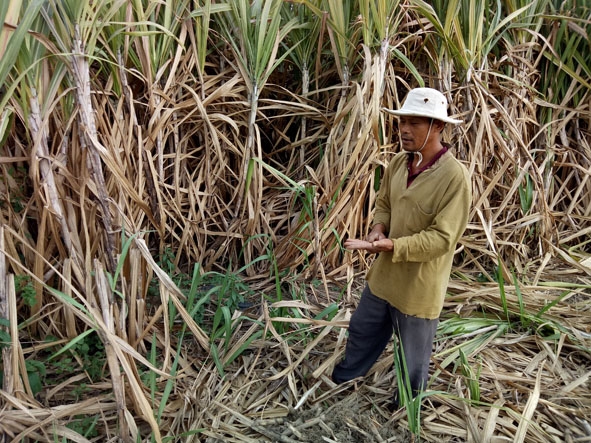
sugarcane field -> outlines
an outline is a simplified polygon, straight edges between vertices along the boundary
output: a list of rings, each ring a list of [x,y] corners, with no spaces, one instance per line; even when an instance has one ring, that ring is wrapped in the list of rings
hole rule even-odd
[[[434,0],[1,0],[0,15],[0,442],[155,443],[384,443],[388,442],[591,443],[591,3],[587,0]],[[432,349],[425,350],[429,376],[418,391],[409,376],[417,350],[402,349],[402,329],[385,330],[386,342],[355,338],[362,320],[360,301],[379,279],[389,295],[369,294],[405,318],[432,325]],[[421,207],[408,212],[409,194],[448,161],[464,179],[462,195],[447,187],[447,176],[420,197],[438,209],[464,196],[463,211],[441,209],[449,219],[422,228],[416,223],[441,216]],[[378,341],[377,360],[344,380],[336,376],[354,352],[372,352]],[[390,196],[397,159],[404,159],[402,198]],[[412,101],[417,91],[443,97],[433,112],[427,99]],[[403,297],[422,308],[407,312],[388,297]],[[416,268],[432,270],[431,262],[445,270],[412,276]],[[421,325],[404,334],[428,336]],[[397,268],[401,280],[378,270]],[[444,238],[445,251],[428,247]],[[439,305],[422,315],[432,297]]]

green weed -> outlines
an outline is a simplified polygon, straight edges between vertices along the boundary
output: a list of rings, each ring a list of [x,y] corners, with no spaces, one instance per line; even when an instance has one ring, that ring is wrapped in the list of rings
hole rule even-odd
[[[99,432],[97,428],[97,424],[100,417],[100,415],[96,415],[85,415],[75,416],[72,421],[66,424],[66,427],[76,432],[86,438],[99,437]]]
[[[394,342],[394,360],[397,384],[398,392],[398,398],[399,406],[406,409],[408,424],[409,429],[413,435],[420,438],[421,426],[421,422],[420,418],[423,400],[428,397],[437,394],[443,394],[442,392],[436,391],[428,391],[422,390],[418,392],[413,391],[408,373],[407,366],[402,343],[395,339]]]
[[[470,400],[474,402],[480,402],[480,385],[479,383],[480,373],[482,366],[480,362],[476,371],[469,365],[468,359],[466,355],[461,348],[459,349],[460,363],[461,371],[464,377],[466,384],[468,388],[469,396]]]
[[[11,346],[12,341],[10,333],[8,331],[10,327],[10,323],[8,319],[0,318],[0,350]]]
[[[81,367],[92,381],[99,381],[102,377],[106,359],[104,345],[94,329],[89,329],[73,339],[49,358],[52,367],[56,374],[66,374],[75,372],[76,368]]]
[[[517,300],[517,306],[511,306],[507,299],[504,279],[501,272],[499,275],[498,284],[501,303],[505,319],[509,329],[519,332],[530,331],[546,339],[558,339],[561,332],[573,336],[564,326],[553,320],[544,317],[544,314],[566,297],[570,292],[564,291],[552,301],[548,303],[536,313],[529,312],[526,305],[517,275],[513,272],[512,279]]]
[[[37,300],[37,296],[36,291],[33,285],[31,276],[27,275],[15,275],[15,288],[16,292],[27,306],[34,306]]]
[[[534,183],[529,173],[525,173],[525,184],[520,184],[518,189],[519,193],[521,207],[523,215],[527,215],[531,208],[533,203]]]
[[[25,363],[26,370],[28,378],[29,384],[34,395],[35,395],[42,391],[44,384],[45,378],[47,373],[45,364],[42,362],[34,360],[27,360]]]

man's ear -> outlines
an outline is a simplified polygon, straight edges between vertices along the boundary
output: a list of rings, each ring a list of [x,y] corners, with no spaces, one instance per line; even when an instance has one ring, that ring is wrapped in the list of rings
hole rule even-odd
[[[444,128],[445,128],[445,122],[444,122],[440,120],[434,120],[433,126],[434,126],[436,130],[440,133],[442,133]]]

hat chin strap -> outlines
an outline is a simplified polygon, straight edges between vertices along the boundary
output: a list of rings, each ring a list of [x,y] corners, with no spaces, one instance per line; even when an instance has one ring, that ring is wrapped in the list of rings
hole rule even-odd
[[[431,118],[430,124],[427,135],[426,136],[423,144],[419,150],[412,153],[419,156],[419,159],[416,166],[418,167],[421,163],[423,159],[421,152],[424,148],[430,135],[431,130],[432,128],[433,118]]]

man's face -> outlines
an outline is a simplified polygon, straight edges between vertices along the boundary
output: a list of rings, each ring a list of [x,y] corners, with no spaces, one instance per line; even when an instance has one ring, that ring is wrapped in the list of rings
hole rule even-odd
[[[404,116],[399,117],[399,131],[401,143],[404,150],[412,152],[417,151],[423,146],[428,135],[431,137],[435,132],[435,121],[431,130],[431,134],[429,134],[429,130],[431,119],[426,117]]]

